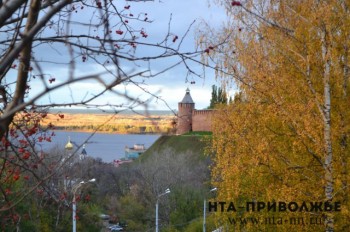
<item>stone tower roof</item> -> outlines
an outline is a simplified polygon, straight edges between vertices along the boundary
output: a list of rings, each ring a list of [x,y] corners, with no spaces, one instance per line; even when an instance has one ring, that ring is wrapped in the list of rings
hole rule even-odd
[[[188,87],[186,90],[186,93],[184,97],[180,103],[187,103],[194,104],[194,102],[190,94],[190,91]]]

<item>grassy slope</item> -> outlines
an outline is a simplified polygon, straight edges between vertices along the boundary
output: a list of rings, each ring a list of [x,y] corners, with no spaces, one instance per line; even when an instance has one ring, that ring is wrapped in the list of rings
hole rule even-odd
[[[205,139],[206,141],[206,137],[202,136],[195,135],[167,136],[161,136],[142,156],[141,160],[145,159],[154,153],[163,153],[161,152],[168,150],[166,149],[170,149],[178,153],[189,152],[193,152],[193,153],[203,157],[204,159],[204,152],[206,144]]]

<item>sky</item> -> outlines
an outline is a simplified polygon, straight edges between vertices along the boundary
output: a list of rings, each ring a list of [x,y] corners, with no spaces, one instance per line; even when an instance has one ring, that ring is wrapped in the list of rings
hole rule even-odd
[[[147,41],[158,41],[167,34],[169,25],[172,34],[177,35],[181,38],[187,31],[190,25],[195,21],[188,34],[183,42],[182,47],[182,51],[191,51],[195,50],[195,29],[204,21],[214,28],[218,28],[225,22],[226,18],[224,9],[211,3],[210,8],[207,0],[156,0],[153,2],[139,2],[135,3],[126,1],[121,1],[121,7],[129,4],[134,12],[147,12],[149,18],[153,22],[144,26],[149,36]],[[187,76],[187,71],[183,65],[169,70],[156,77],[149,79],[138,78],[136,81],[143,82],[142,87],[148,91],[157,95],[159,99],[153,99],[148,105],[150,110],[162,110],[177,109],[177,105],[182,99],[185,94],[186,89],[189,88],[197,109],[202,109],[209,106],[211,95],[211,89],[213,84],[220,85],[215,76],[213,70],[206,70],[206,78],[201,78],[191,75]],[[91,96],[100,88],[98,83],[86,81],[78,84],[73,84],[64,88],[51,93],[43,98],[39,99],[38,104],[46,104],[50,102],[68,102],[73,99],[82,99],[87,96]],[[130,84],[123,84],[114,89],[121,93],[126,93],[131,96],[146,101],[150,96],[144,92],[137,86]],[[92,63],[87,64],[82,62],[76,64],[76,72],[79,76],[92,74],[104,71],[99,65]],[[59,84],[61,77],[67,76],[68,71],[66,66],[58,67],[48,63],[44,68],[44,73],[50,73],[56,80],[54,84]],[[99,104],[117,104],[121,102],[129,103],[123,99],[119,99],[117,95],[111,93],[107,93],[97,99],[94,103]],[[152,65],[151,72],[157,72],[165,68],[175,62],[174,58],[155,61]],[[64,57],[59,57],[60,53],[60,48],[53,48],[49,47],[44,51],[40,51],[47,57],[53,57],[60,59],[64,59]],[[34,96],[37,91],[42,89],[38,81],[33,79],[31,96]],[[126,70],[133,72],[142,70],[141,68],[130,64],[123,64]],[[200,65],[192,63],[190,67],[199,72],[203,69]],[[146,49],[138,52],[144,53],[155,52]],[[234,87],[230,92],[232,96],[234,92]],[[144,107],[139,107],[136,109],[141,109]]]

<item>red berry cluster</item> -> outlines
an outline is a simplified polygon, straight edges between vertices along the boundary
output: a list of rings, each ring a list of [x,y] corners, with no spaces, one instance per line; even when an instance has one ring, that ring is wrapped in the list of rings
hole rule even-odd
[[[242,4],[238,1],[232,1],[231,4],[233,6],[242,6]]]
[[[206,52],[208,55],[211,49],[212,50],[215,48],[212,46],[210,46],[203,51]]]

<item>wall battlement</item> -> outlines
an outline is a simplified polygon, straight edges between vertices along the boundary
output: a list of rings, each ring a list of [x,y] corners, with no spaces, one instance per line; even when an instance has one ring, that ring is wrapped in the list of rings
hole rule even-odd
[[[209,110],[195,110],[197,109],[193,110],[192,114],[195,115],[204,115],[202,114],[211,115],[213,111],[214,110],[207,109]]]

